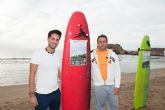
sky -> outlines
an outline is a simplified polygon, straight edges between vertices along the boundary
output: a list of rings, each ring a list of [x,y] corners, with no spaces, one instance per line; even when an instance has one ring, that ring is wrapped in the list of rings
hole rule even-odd
[[[140,45],[142,39],[145,34],[150,36],[151,47],[161,47],[165,48],[165,0],[0,0],[0,58],[17,57],[31,57],[31,56],[35,50],[46,47],[47,45],[47,35],[49,31],[53,29],[57,29],[61,30],[63,34],[58,47],[57,50],[62,52],[64,43],[65,34],[68,22],[73,12],[80,11],[84,13],[86,17],[88,24],[91,41],[91,49],[96,48],[97,42],[96,44],[97,35],[104,34],[108,36],[109,43],[117,43],[121,45],[124,49],[131,50],[136,50]]]

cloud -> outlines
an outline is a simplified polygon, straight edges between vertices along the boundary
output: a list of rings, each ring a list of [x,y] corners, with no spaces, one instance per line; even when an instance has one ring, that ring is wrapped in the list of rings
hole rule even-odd
[[[165,15],[162,13],[165,13],[165,0],[147,0],[143,1],[135,0],[103,0],[82,0],[73,1],[63,0],[58,1],[52,0],[11,0],[2,0],[0,3],[0,47],[1,51],[4,50],[29,50],[33,50],[39,48],[45,47],[47,44],[47,35],[48,31],[56,28],[62,31],[63,35],[59,45],[58,50],[62,50],[66,28],[71,15],[75,10],[81,11],[85,14],[87,19],[91,40],[91,49],[96,48],[96,39],[99,34],[106,34],[108,37],[110,43],[117,43],[122,44],[124,48],[129,49],[136,49],[139,47],[142,37],[147,33],[150,37],[152,47],[165,47],[163,41],[165,41],[165,35],[164,31],[165,27]],[[11,46],[5,46],[9,44]]]

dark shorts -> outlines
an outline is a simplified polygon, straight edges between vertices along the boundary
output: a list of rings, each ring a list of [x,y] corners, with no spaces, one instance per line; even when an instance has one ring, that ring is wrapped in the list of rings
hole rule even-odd
[[[49,94],[42,94],[36,93],[37,100],[38,102],[38,106],[34,109],[37,110],[47,110],[48,107],[49,109],[50,110],[59,110],[60,108],[61,94],[60,90],[58,88],[57,90]]]

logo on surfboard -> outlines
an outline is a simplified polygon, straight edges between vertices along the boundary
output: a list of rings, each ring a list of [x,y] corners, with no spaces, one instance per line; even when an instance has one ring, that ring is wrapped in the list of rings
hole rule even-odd
[[[89,35],[85,33],[83,29],[81,24],[77,25],[80,27],[80,31],[78,35],[74,37],[79,37],[83,36],[87,38],[89,38]]]

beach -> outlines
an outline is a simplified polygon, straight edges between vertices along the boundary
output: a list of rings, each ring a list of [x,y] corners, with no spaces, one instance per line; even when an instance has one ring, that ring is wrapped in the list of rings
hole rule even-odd
[[[32,109],[29,103],[28,92],[28,85],[15,85],[13,86],[4,86],[0,87],[0,110],[32,110]],[[165,106],[165,68],[161,68],[163,69],[157,69],[151,70],[150,81],[149,90],[149,94],[147,106],[140,110],[164,110]],[[133,73],[131,74],[122,74],[121,83],[121,92],[119,96],[119,106],[120,110],[132,110],[133,108],[134,89],[135,78],[135,74]],[[90,110],[94,110],[93,93],[92,89],[91,91],[91,103]]]

